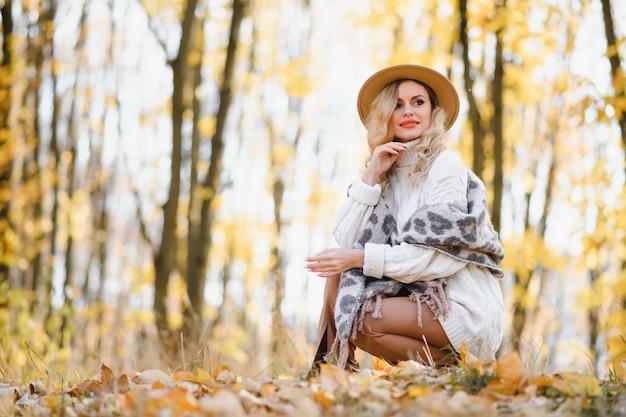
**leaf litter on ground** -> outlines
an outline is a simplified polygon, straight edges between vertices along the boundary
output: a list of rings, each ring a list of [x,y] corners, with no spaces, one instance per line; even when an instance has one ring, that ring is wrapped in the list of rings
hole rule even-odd
[[[626,415],[626,383],[622,381],[604,381],[576,372],[563,372],[554,374],[532,373],[525,369],[518,354],[508,354],[488,366],[473,360],[461,351],[459,365],[445,368],[432,368],[413,361],[406,361],[393,366],[380,361],[373,361],[373,369],[364,369],[358,373],[351,373],[324,363],[317,375],[307,378],[283,375],[275,378],[251,378],[235,374],[225,365],[221,365],[211,372],[202,368],[170,373],[154,369],[117,375],[104,364],[94,376],[77,383],[54,387],[40,379],[27,384],[15,382],[0,384],[0,415],[31,417],[65,416],[72,417],[94,416],[197,417],[297,416],[301,417],[344,416],[447,416],[622,416]]]

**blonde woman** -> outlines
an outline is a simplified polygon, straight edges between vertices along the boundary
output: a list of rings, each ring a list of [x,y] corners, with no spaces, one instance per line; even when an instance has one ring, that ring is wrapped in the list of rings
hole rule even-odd
[[[360,117],[367,130],[370,155],[365,167],[348,190],[348,197],[335,219],[332,232],[339,247],[327,249],[307,258],[306,268],[327,280],[320,322],[318,348],[314,361],[314,369],[321,362],[329,362],[346,369],[358,370],[354,355],[355,346],[392,364],[405,360],[415,360],[427,365],[450,363],[464,344],[469,353],[484,361],[493,360],[502,340],[504,325],[504,306],[499,280],[503,275],[500,267],[504,254],[500,241],[489,220],[484,185],[463,163],[458,154],[445,148],[444,136],[456,119],[459,109],[458,94],[450,81],[435,70],[420,65],[397,65],[380,70],[365,81],[358,96],[357,105]]]

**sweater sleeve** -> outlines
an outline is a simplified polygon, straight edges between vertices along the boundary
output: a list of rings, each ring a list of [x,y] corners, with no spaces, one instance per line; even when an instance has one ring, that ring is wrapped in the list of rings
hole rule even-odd
[[[405,283],[409,283],[417,281],[426,281],[453,275],[466,266],[467,262],[453,258],[433,249],[405,243],[393,246],[380,244],[365,243],[365,259],[363,271],[365,275],[377,278],[384,276]]]
[[[431,248],[404,243],[392,245],[369,243],[365,245],[363,274],[373,277],[380,278],[384,276],[406,283],[414,282],[420,280],[429,280],[453,275],[468,264]],[[426,181],[424,191],[425,195],[424,204],[430,204],[450,203],[460,207],[467,207],[467,171],[461,160],[459,155],[451,151],[444,151],[433,163]]]
[[[334,237],[340,248],[352,248],[355,242],[361,234],[374,207],[378,202],[381,192],[381,186],[377,184],[373,186],[364,183],[359,176],[356,180],[350,187],[348,191],[348,198],[340,208],[334,221],[332,231]]]

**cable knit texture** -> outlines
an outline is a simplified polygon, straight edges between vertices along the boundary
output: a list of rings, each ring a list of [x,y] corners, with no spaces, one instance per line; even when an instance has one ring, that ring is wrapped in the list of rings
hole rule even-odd
[[[380,188],[358,184],[349,193],[353,203],[361,207],[361,212],[351,215],[344,210],[335,226],[335,235],[345,241],[346,231],[339,226],[359,223],[358,215],[368,214],[366,222],[361,221],[360,234],[354,242],[352,247],[366,250],[366,261],[363,269],[353,269],[342,275],[335,312],[337,338],[327,358],[329,362],[344,366],[347,359],[349,338],[355,338],[365,313],[372,312],[374,317],[380,317],[380,297],[395,295],[405,288],[409,290],[412,299],[419,302],[417,324],[421,325],[421,304],[425,303],[440,320],[454,347],[458,349],[460,343],[466,343],[465,322],[456,329],[449,317],[450,310],[457,316],[463,315],[448,295],[449,278],[442,276],[433,277],[425,271],[432,269],[443,272],[449,270],[453,277],[471,270],[487,270],[489,275],[499,277],[503,275],[500,267],[504,254],[497,235],[489,220],[486,203],[486,192],[482,183],[472,172],[463,168],[466,178],[459,174],[459,161],[449,162],[451,155],[445,152],[436,161],[452,167],[448,182],[453,181],[453,188],[466,183],[466,194],[456,199],[453,194],[441,195],[404,204],[397,192],[391,192],[375,201],[375,194],[380,194]],[[386,253],[396,250],[395,257],[403,253],[419,251],[421,247],[431,267],[424,267],[425,276],[405,277],[403,281],[382,276],[388,262]],[[397,191],[406,188],[417,188],[419,192],[404,195],[405,199],[417,196],[428,197],[428,193],[420,189],[426,182],[414,182],[406,172],[397,172],[411,166],[410,153],[405,152],[398,162],[392,178]],[[488,357],[492,356],[500,342],[501,336],[496,335],[496,343],[491,341],[485,345],[482,340],[476,340],[469,352]],[[409,179],[403,184],[398,184],[398,178]],[[406,207],[413,207],[413,212],[408,216]],[[402,256],[400,263],[408,264]],[[439,259],[433,252],[440,253]],[[488,292],[493,293],[493,285]]]

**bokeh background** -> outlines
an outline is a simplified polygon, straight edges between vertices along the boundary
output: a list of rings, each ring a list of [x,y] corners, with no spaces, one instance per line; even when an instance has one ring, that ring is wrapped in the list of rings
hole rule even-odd
[[[324,281],[304,270],[304,257],[334,244],[329,229],[347,188],[363,167],[368,150],[355,105],[359,86],[373,71],[390,64],[415,63],[434,67],[451,79],[461,95],[461,114],[446,140],[488,186],[492,219],[507,250],[503,286],[509,323],[500,353],[519,351],[527,366],[547,370],[573,369],[622,378],[626,356],[626,218],[624,188],[626,129],[626,3],[616,0],[230,0],[0,0],[2,24],[0,76],[0,368],[13,375],[48,369],[63,375],[107,365],[114,369],[214,367],[221,363],[247,375],[303,374],[308,370],[315,340]]]

